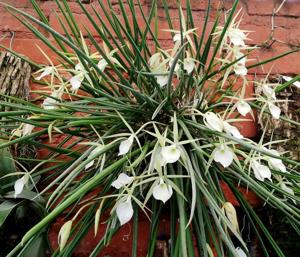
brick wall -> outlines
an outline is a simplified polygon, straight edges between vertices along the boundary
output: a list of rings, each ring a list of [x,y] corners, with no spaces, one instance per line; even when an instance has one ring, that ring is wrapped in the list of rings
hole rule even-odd
[[[239,8],[242,8],[243,16],[243,20],[240,28],[254,32],[250,34],[251,41],[248,44],[258,45],[262,47],[256,50],[252,55],[253,62],[260,61],[296,48],[300,46],[300,0],[286,0],[281,9],[274,16],[274,12],[280,5],[283,0],[240,0]],[[11,45],[12,49],[27,56],[36,62],[45,62],[45,58],[37,49],[36,45],[39,45],[50,57],[54,61],[56,57],[44,44],[33,35],[15,18],[0,6],[0,43],[8,47]],[[288,56],[281,59],[272,64],[269,64],[249,71],[254,75],[267,74],[272,67],[271,74],[286,74],[291,75],[296,74],[300,74],[300,67],[299,62],[300,56],[300,52]],[[111,248],[107,248],[104,252],[113,256],[130,256],[130,246],[128,235],[131,229],[129,225],[122,228],[114,242],[115,247]],[[56,14],[61,17],[58,9],[54,1],[41,0],[38,1],[41,8],[46,14],[53,29],[62,32],[62,28],[56,18]],[[194,10],[195,26],[201,28],[204,21],[205,12],[207,1],[203,0],[191,0],[191,4]],[[91,29],[91,33],[96,34],[96,32],[89,23],[82,11],[75,2],[75,0],[70,0],[69,4],[74,13],[76,19],[81,27],[86,26]],[[211,26],[218,8],[229,9],[234,0],[212,0],[212,10],[210,26]],[[2,0],[2,2],[8,3],[25,11],[34,14],[34,12],[29,0]],[[140,228],[143,246],[139,248],[139,256],[145,256],[148,231],[148,227],[147,222],[142,221]],[[92,235],[81,243],[78,256],[84,256],[90,247],[96,245]],[[254,136],[257,130],[255,123],[251,123],[239,124],[240,128],[245,136]],[[176,9],[176,0],[168,0],[171,16],[173,17],[175,26],[179,27],[178,12]],[[159,37],[164,46],[172,45],[172,40],[170,34],[160,30]],[[52,242],[56,242],[57,234],[62,222],[55,223],[50,233],[50,238]],[[161,7],[158,12],[160,19],[160,28],[169,28],[164,17],[164,12]],[[97,1],[89,0],[84,0],[85,6],[90,10],[92,4],[98,9]],[[144,7],[146,14],[149,10],[149,4],[152,0],[140,0]],[[112,0],[114,8],[118,9],[117,0]],[[143,26],[142,16],[140,14],[139,25]],[[253,92],[252,86],[248,92]],[[164,232],[164,226],[162,226],[162,235]]]

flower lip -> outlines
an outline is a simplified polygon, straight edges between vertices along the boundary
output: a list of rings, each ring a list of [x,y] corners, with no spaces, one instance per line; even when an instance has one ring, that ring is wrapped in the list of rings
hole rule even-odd
[[[121,225],[121,226],[125,224],[130,221],[133,215],[133,209],[130,196],[126,199],[122,199],[117,202],[117,204],[116,213]]]
[[[165,163],[174,163],[180,159],[181,153],[178,147],[174,144],[173,145],[167,146],[161,148],[161,154]]]
[[[230,166],[234,159],[234,154],[231,148],[225,145],[226,144],[222,144],[215,148],[215,149],[212,154],[213,156],[214,161],[221,163],[221,165],[225,168],[229,166]]]
[[[171,197],[173,193],[173,191],[172,187],[164,182],[163,179],[160,179],[160,181],[153,189],[153,196],[156,200],[160,200],[164,203],[166,203]]]
[[[124,186],[131,183],[132,182],[134,178],[124,173],[120,173],[118,177],[115,181],[113,181],[111,185],[117,189],[119,189]]]

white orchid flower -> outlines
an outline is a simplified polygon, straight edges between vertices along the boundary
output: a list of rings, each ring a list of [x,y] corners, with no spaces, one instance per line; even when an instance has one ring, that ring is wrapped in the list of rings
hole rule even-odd
[[[117,189],[119,189],[124,186],[128,184],[132,183],[132,182],[134,178],[132,176],[128,176],[128,175],[124,173],[120,173],[118,177],[115,181],[113,181],[111,185]]]
[[[133,209],[130,196],[127,199],[125,198],[122,199],[117,202],[116,213],[121,225],[121,226],[125,224],[130,221],[133,215]]]
[[[15,198],[23,191],[24,187],[28,182],[29,178],[29,174],[26,173],[25,175],[15,181],[14,188],[15,192],[14,195]]]
[[[280,108],[270,101],[267,102],[269,110],[271,114],[274,119],[278,119],[280,118],[281,110]]]
[[[160,181],[153,189],[153,196],[156,200],[160,200],[164,203],[166,203],[171,197],[173,193],[173,190],[171,186],[165,183],[163,179],[161,178],[160,177]]]
[[[55,70],[54,66],[48,66],[44,68],[39,71],[44,71],[39,75],[41,76],[39,76],[34,79],[39,80],[40,80],[45,77],[53,73]]]
[[[275,90],[268,85],[267,84],[263,84],[262,86],[262,90],[265,96],[269,99],[276,100],[276,97]]]
[[[293,78],[286,76],[282,76],[282,78],[288,82],[292,80]],[[298,88],[300,88],[300,81],[296,81],[292,83],[292,84]]]
[[[99,69],[103,72],[108,64],[106,60],[103,58],[101,59],[100,59],[97,65]]]
[[[236,248],[236,252],[238,256],[239,257],[247,257],[246,253],[239,247]]]
[[[32,132],[35,126],[31,124],[24,124],[23,128],[22,129],[22,135],[24,136],[31,135]]]
[[[166,166],[166,162],[161,153],[161,148],[159,149],[153,154],[156,154],[152,157],[154,157],[154,169],[158,171],[161,171],[161,166],[162,168],[165,164]]]
[[[74,89],[74,91],[79,89],[84,79],[84,74],[82,73],[80,73],[76,75],[71,78],[70,81],[71,87],[73,91]]]
[[[221,163],[221,165],[225,168],[231,165],[234,159],[234,154],[231,148],[224,144],[222,144],[215,148],[212,154],[213,158],[214,161],[217,162]]]
[[[235,46],[245,46],[245,44],[244,40],[247,38],[245,33],[241,30],[237,28],[229,28],[227,32],[228,37],[229,37],[231,43]]]
[[[125,140],[122,141],[119,146],[119,152],[118,156],[127,154],[129,151],[133,143],[134,136],[132,134],[130,137]]]
[[[287,172],[286,167],[283,163],[281,159],[271,157],[267,156],[266,155],[266,159],[268,162],[270,167],[276,170],[278,170],[282,172]],[[279,152],[273,149],[267,149],[267,151],[274,155],[279,157],[280,156]]]
[[[237,127],[230,125],[228,122],[224,121],[223,122],[224,130],[227,134],[230,134],[234,137],[238,139],[242,139],[243,137],[242,133],[241,135]]]
[[[246,116],[251,110],[251,109],[250,105],[244,100],[242,98],[241,101],[240,99],[236,105],[238,111],[242,116]]]
[[[222,132],[224,127],[223,124],[223,122],[215,113],[211,112],[206,112],[204,115],[204,122],[206,126],[210,129],[215,131]]]
[[[234,65],[234,71],[236,75],[241,76],[246,76],[248,71],[245,65],[242,64],[238,62],[235,64]]]
[[[169,163],[174,163],[179,160],[180,156],[181,156],[181,152],[179,148],[174,144],[173,145],[167,146],[162,147],[161,150],[161,154],[163,158],[163,160],[166,164]]]
[[[256,160],[252,160],[251,163],[251,167],[254,172],[255,177],[260,181],[264,181],[264,179],[269,179],[271,182],[271,173],[270,169],[266,166],[261,164],[257,161]]]
[[[192,72],[194,69],[196,65],[195,66],[195,61],[191,58],[185,58],[183,62],[183,66],[185,71],[189,74],[192,73]]]
[[[167,85],[168,81],[168,75],[158,75],[154,77],[156,78],[158,85],[159,83],[160,87],[165,87],[163,86]]]
[[[167,65],[166,65],[168,61],[167,59],[166,61],[161,53],[154,53],[150,58],[148,62],[150,67],[151,72],[153,73],[160,74],[158,75],[154,75],[157,81],[157,83],[161,86],[159,87],[164,87],[168,82],[168,74],[163,74],[168,72]],[[169,62],[169,63],[171,66],[170,61],[172,64],[172,58]],[[176,67],[179,68],[179,67],[180,66]]]
[[[62,99],[61,98],[62,93],[61,90],[56,90],[51,93],[50,97],[45,98],[45,99],[42,104],[42,107],[46,110],[52,110],[57,108],[56,104],[60,103],[55,99],[54,98]]]

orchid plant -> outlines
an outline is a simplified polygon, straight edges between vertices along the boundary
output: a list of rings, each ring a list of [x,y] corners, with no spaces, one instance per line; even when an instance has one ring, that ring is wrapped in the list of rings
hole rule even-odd
[[[178,2],[179,29],[174,27],[167,1],[162,1],[163,8],[169,27],[161,28],[157,1],[151,1],[147,16],[139,0],[118,1],[118,5],[112,5],[111,1],[100,1],[90,10],[78,0],[78,5],[97,34],[97,38],[86,26],[81,31],[66,1],[55,1],[64,18],[57,16],[63,30],[63,35],[52,29],[47,18],[35,0],[30,0],[39,18],[11,6],[5,6],[18,20],[57,54],[57,60],[52,60],[40,49],[48,60],[48,64],[37,64],[27,59],[36,70],[32,78],[42,86],[35,92],[41,96],[32,103],[8,96],[1,96],[10,101],[0,100],[1,106],[10,106],[12,110],[1,114],[7,121],[19,121],[12,132],[0,135],[6,140],[0,147],[27,145],[48,149],[47,160],[37,160],[32,170],[24,171],[21,165],[17,165],[22,173],[15,174],[14,190],[16,196],[35,182],[37,193],[47,199],[47,215],[24,235],[23,239],[7,256],[16,256],[34,242],[56,218],[72,211],[59,233],[59,249],[54,249],[53,256],[71,256],[76,247],[91,228],[97,234],[100,226],[106,226],[106,232],[90,255],[95,257],[121,227],[133,223],[132,256],[137,256],[138,238],[138,218],[143,215],[149,218],[151,232],[147,257],[153,256],[159,223],[159,218],[162,213],[170,214],[170,256],[190,257],[195,256],[243,257],[250,255],[242,222],[249,224],[255,233],[264,256],[270,256],[266,241],[278,256],[285,256],[239,188],[244,188],[257,194],[261,199],[263,208],[277,208],[293,227],[299,232],[300,221],[298,160],[292,160],[286,152],[279,152],[275,147],[283,141],[264,142],[264,130],[260,139],[246,138],[238,126],[239,122],[255,120],[267,115],[272,119],[281,119],[299,126],[300,124],[282,115],[275,93],[298,82],[300,77],[283,77],[286,82],[282,84],[271,84],[267,78],[252,81],[247,74],[255,68],[300,49],[254,64],[248,57],[259,46],[249,45],[252,32],[241,29],[241,11],[236,11],[238,2],[234,2],[231,9],[218,14],[225,17],[223,24],[217,17],[210,31],[208,27],[211,5],[209,0],[203,27],[197,27],[189,0],[183,9]],[[236,206],[224,196],[223,184],[229,187],[239,204],[241,210],[237,212]],[[166,48],[159,42],[159,30],[170,33],[172,45]],[[261,88],[263,94],[246,97],[246,88],[252,83]],[[59,136],[63,142],[54,147],[49,145],[50,140]],[[57,44],[52,43],[34,24],[50,34]],[[144,28],[138,24],[138,16],[144,19]],[[238,84],[239,88],[234,91],[233,86]]]

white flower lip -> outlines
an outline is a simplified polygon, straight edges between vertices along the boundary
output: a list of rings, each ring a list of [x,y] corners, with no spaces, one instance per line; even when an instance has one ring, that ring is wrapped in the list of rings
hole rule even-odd
[[[268,102],[268,107],[271,114],[274,119],[278,119],[280,118],[281,110],[280,108],[273,103],[269,101]]]
[[[246,116],[251,110],[251,108],[249,104],[244,100],[243,99],[239,101],[236,106],[238,111],[242,116]]]
[[[234,159],[234,154],[231,148],[223,144],[222,144],[215,149],[212,154],[213,156],[214,161],[221,163],[221,165],[225,168],[229,166],[230,166]]]
[[[118,156],[124,155],[128,153],[133,143],[133,140],[134,138],[132,134],[128,139],[122,141],[119,146],[119,151]]]
[[[161,152],[161,154],[165,163],[174,163],[180,159],[181,153],[178,147],[174,144],[173,145],[162,147]]]
[[[121,225],[121,226],[125,224],[130,221],[133,215],[133,209],[130,197],[127,198],[129,199],[124,199],[119,201],[117,204],[116,213]]]
[[[242,139],[243,137],[243,136],[236,127],[229,124],[229,123],[225,121],[223,123],[224,125],[224,129],[227,134],[231,134],[234,137],[238,139]]]
[[[24,187],[27,183],[28,182],[29,176],[30,175],[26,174],[25,175],[15,181],[14,188],[15,192],[14,195],[15,199],[19,194],[21,194],[24,188]]]
[[[254,174],[257,180],[258,179],[260,181],[264,181],[264,179],[269,179],[271,182],[271,173],[270,169],[266,166],[261,164],[257,161],[256,160],[252,160],[251,163],[252,170],[254,171]]]
[[[158,183],[153,189],[153,196],[156,200],[160,200],[164,203],[166,203],[171,197],[173,193],[173,191],[172,187],[164,182],[163,179],[160,179],[159,185]]]
[[[124,173],[120,173],[118,177],[115,181],[113,181],[111,185],[117,189],[119,189],[125,185],[130,184],[133,180],[134,178]]]
[[[246,253],[239,247],[236,248],[236,252],[238,256],[239,257],[247,257]]]

